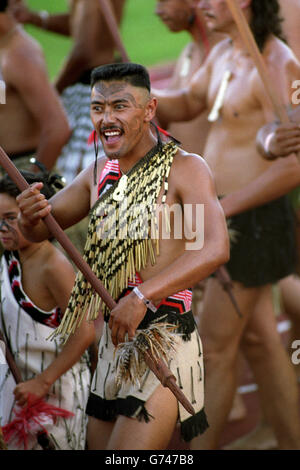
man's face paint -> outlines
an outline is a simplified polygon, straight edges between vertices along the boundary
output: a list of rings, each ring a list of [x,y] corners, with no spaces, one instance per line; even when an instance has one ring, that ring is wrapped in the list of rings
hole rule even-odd
[[[6,221],[5,219],[0,219],[0,231],[1,233],[4,228],[7,230],[14,230]]]
[[[140,88],[132,86],[126,82],[118,81],[105,82],[101,81],[93,86],[91,101],[91,118],[95,128],[102,142],[105,153],[108,158],[117,159],[129,154],[134,149],[142,134],[149,97],[146,91]]]
[[[18,227],[17,220],[19,209],[16,202],[14,198],[6,194],[2,193],[0,195],[0,241],[4,249],[9,250],[15,250],[19,249],[23,239]]]

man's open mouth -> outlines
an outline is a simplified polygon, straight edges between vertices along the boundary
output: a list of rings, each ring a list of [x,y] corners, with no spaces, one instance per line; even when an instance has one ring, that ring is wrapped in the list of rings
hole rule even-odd
[[[115,128],[113,129],[107,129],[103,131],[102,130],[102,135],[103,135],[107,143],[111,144],[117,142],[121,136],[122,136],[123,132],[121,129]]]

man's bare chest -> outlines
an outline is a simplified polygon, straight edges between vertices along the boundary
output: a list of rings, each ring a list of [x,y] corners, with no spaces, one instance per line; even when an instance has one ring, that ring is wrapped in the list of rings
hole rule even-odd
[[[208,94],[208,102],[211,113],[211,122],[215,121],[220,117],[227,120],[232,120],[236,121],[237,118],[249,117],[249,114],[255,110],[258,104],[255,95],[255,78],[256,72],[251,61],[244,61],[243,64],[237,65],[229,61],[224,63],[213,72]]]

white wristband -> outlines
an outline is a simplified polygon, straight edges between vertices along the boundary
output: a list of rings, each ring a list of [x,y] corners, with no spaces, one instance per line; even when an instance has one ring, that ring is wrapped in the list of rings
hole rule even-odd
[[[139,287],[134,287],[133,291],[138,298],[143,301],[143,302],[147,307],[149,309],[153,312],[156,312],[157,310],[157,309],[151,301],[145,298],[145,297],[142,293],[138,288]]]
[[[39,12],[38,15],[40,17],[42,25],[41,23],[41,25],[43,29],[47,29],[48,25],[49,16],[50,16],[48,12],[45,10],[43,10]]]

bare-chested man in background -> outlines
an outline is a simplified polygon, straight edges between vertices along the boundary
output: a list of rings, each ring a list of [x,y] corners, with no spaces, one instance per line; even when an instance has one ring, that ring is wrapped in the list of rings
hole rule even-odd
[[[17,23],[9,11],[8,0],[0,0],[0,79],[6,83],[6,104],[0,105],[0,145],[16,163],[25,164],[26,160],[21,158],[33,154],[49,169],[53,167],[63,146],[68,140],[70,132],[66,116],[57,94],[49,81],[42,51],[38,45]]]
[[[273,425],[280,449],[300,448],[300,434],[298,400],[296,378],[277,331],[272,303],[271,284],[290,273],[295,259],[292,218],[285,199],[278,199],[300,183],[300,169],[296,157],[291,156],[284,161],[269,162],[262,159],[255,149],[256,133],[263,124],[274,117],[261,82],[251,58],[245,49],[225,0],[201,0],[200,5],[204,12],[208,28],[230,35],[213,49],[204,66],[195,74],[190,86],[181,91],[155,94],[159,97],[158,119],[189,120],[208,108],[211,112],[213,123],[207,142],[204,155],[214,175],[217,188],[226,217],[231,218],[233,227],[237,230],[237,242],[232,244],[231,259],[227,265],[234,283],[235,295],[243,314],[243,319],[238,318],[225,294],[214,279],[210,279],[205,294],[203,315],[200,320],[200,331],[203,336],[205,354],[207,403],[206,407],[210,424],[210,428],[194,447],[208,449],[216,448],[230,409],[235,388],[235,367],[237,352],[240,345],[250,363],[259,387],[263,406],[269,421]],[[299,75],[299,66],[290,50],[275,36],[280,36],[280,32],[277,1],[238,0],[249,22],[279,91],[287,104],[291,101],[291,84]],[[222,80],[225,93],[219,95]],[[264,31],[258,26],[265,25]]]
[[[90,75],[92,68],[116,61],[116,50],[113,39],[100,9],[100,4],[98,0],[69,0],[69,11],[65,13],[50,14],[46,11],[31,11],[22,0],[16,0],[14,7],[14,13],[17,19],[23,23],[31,24],[44,30],[72,37],[72,47],[55,81],[55,85],[61,96],[62,102],[66,110],[72,133],[71,137],[62,150],[57,162],[57,169],[65,178],[69,185],[82,169],[87,168],[95,158],[94,145],[87,145],[89,136],[93,129],[90,117]],[[81,252],[83,248],[86,235],[87,221],[83,220],[80,224],[69,229],[68,234],[72,241]],[[112,0],[111,2],[117,22],[120,24],[126,0]],[[103,153],[101,143],[99,142],[99,155]]]
[[[201,19],[196,16],[196,12],[194,6],[194,0],[157,0],[157,3],[155,12],[161,19],[172,33],[187,31],[191,37],[191,42],[186,45],[180,55],[176,63],[175,68],[168,87],[169,90],[173,90],[180,89],[188,85],[193,75],[204,62],[211,47],[224,37],[221,33],[206,31],[205,22],[200,23]],[[183,147],[189,151],[195,152],[202,155],[205,143],[210,126],[208,119],[208,112],[206,109],[201,115],[188,122],[161,122],[160,124],[182,143]]]
[[[92,130],[90,118],[90,74],[92,69],[97,66],[114,62],[116,58],[116,50],[114,42],[100,8],[99,0],[69,0],[69,12],[60,14],[50,14],[46,11],[32,11],[26,6],[26,2],[16,0],[14,7],[14,13],[17,19],[21,22],[34,25],[47,31],[64,35],[71,36],[73,41],[71,49],[55,81],[55,86],[60,94],[69,119],[69,124],[72,130],[72,135],[67,144],[63,148],[57,163],[57,168],[66,179],[69,184],[82,169],[87,167],[94,159],[94,145],[87,146],[88,137]],[[120,25],[124,5],[126,0],[112,0],[112,5],[116,20]]]
[[[202,15],[202,11],[198,8],[194,0],[157,0],[156,10],[155,11],[172,33],[187,31],[191,37],[191,42],[186,45],[180,55],[176,63],[175,68],[168,87],[169,90],[175,90],[180,89],[188,85],[193,75],[200,67],[204,62],[211,49],[214,45],[226,37],[221,33],[208,30]],[[211,124],[208,119],[209,112],[206,108],[200,115],[189,121],[179,122],[159,122],[163,127],[169,131],[171,135],[181,142],[182,146],[190,151],[203,155],[207,137],[210,129]],[[201,313],[203,304],[203,293],[204,283],[197,285],[193,287],[193,311],[197,323]],[[240,419],[245,415],[246,410],[242,400],[238,394],[236,394],[232,411],[229,416],[229,420]]]
[[[281,11],[282,16],[284,20],[283,25],[283,30],[289,46],[293,51],[296,55],[300,61],[300,30],[299,26],[300,22],[300,0],[279,0]]]

